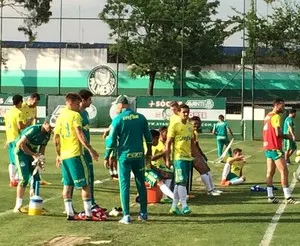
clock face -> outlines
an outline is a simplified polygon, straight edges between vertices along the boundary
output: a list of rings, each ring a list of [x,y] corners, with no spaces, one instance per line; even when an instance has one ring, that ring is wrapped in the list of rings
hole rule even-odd
[[[88,86],[91,92],[95,95],[110,95],[115,91],[116,85],[116,77],[112,69],[106,66],[98,66],[93,69],[90,73],[88,77]]]

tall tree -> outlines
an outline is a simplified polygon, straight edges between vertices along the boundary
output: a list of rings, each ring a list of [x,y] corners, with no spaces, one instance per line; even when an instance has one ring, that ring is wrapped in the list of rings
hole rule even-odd
[[[219,5],[219,1],[200,0],[108,0],[102,11],[99,15],[109,26],[111,30],[110,36],[118,43],[114,46],[115,51],[118,50],[128,63],[132,76],[149,76],[149,83],[148,94],[153,96],[153,90],[155,79],[158,78],[169,79],[173,77],[178,79],[182,67],[184,71],[189,70],[196,72],[200,71],[202,66],[214,63],[218,55],[218,48],[223,43],[225,38],[230,35],[232,31],[225,31],[231,23],[229,20],[224,22],[213,17],[217,14],[217,9]]]
[[[48,23],[49,19],[52,14],[50,10],[52,0],[0,0],[0,7],[10,7],[15,9],[20,15],[24,17],[23,25],[19,26],[18,29],[19,31],[23,31],[25,35],[29,37],[29,41],[34,41],[36,37],[37,33],[36,34],[35,29],[43,24]]]

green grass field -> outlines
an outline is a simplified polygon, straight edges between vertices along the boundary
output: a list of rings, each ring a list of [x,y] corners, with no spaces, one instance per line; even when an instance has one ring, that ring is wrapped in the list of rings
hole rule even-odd
[[[117,223],[119,218],[110,218],[107,222],[67,221],[63,212],[64,208],[61,196],[62,188],[60,170],[55,167],[55,155],[53,143],[49,143],[46,156],[47,160],[45,172],[43,176],[47,181],[52,182],[52,185],[41,187],[41,195],[45,201],[44,206],[50,213],[43,216],[30,216],[22,214],[13,214],[11,210],[14,206],[15,200],[15,188],[8,187],[7,156],[5,149],[0,149],[2,167],[0,183],[1,188],[0,199],[0,245],[41,245],[59,235],[88,236],[94,241],[111,240],[110,245],[259,245],[279,205],[267,204],[265,193],[250,192],[250,187],[255,184],[264,185],[265,175],[265,161],[260,142],[242,142],[235,145],[243,149],[246,155],[252,155],[245,166],[244,173],[247,178],[246,183],[240,186],[221,188],[224,192],[220,197],[212,197],[207,195],[198,174],[194,171],[194,183],[192,192],[196,197],[188,201],[193,213],[189,216],[175,217],[168,214],[169,205],[157,204],[149,206],[149,222],[143,223],[136,221],[128,226]],[[299,245],[298,227],[300,223],[300,205],[288,205],[280,219],[270,245]],[[109,209],[120,205],[119,196],[118,182],[110,180],[95,186],[95,195],[98,203]],[[215,143],[213,139],[202,139],[201,143],[210,160],[216,159]],[[96,179],[103,180],[109,178],[109,173],[104,169],[101,158],[95,165]],[[216,185],[219,183],[222,170],[222,164],[210,164]],[[134,202],[136,191],[132,182],[131,197],[132,206],[131,211],[132,219],[136,219],[139,208]],[[99,136],[93,136],[92,140],[94,145],[102,157],[104,148],[103,143]],[[80,197],[80,192],[76,190],[74,201],[75,207],[78,211],[83,207]],[[293,193],[299,200],[299,187],[297,183]],[[280,188],[279,177],[278,172],[275,177],[275,186]],[[289,166],[291,180],[292,174],[296,169],[298,165]],[[280,198],[284,196],[280,189],[275,194]],[[25,203],[28,203],[28,189],[26,195]],[[4,135],[0,134],[1,139],[4,139]]]

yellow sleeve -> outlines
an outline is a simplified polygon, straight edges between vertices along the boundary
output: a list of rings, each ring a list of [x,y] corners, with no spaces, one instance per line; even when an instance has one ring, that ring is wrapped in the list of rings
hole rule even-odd
[[[59,134],[60,132],[60,122],[59,124],[60,120],[60,118],[59,116],[56,120],[55,124],[54,133],[55,134]]]
[[[73,126],[74,128],[81,127],[82,127],[82,119],[79,113],[77,113],[74,115]]]
[[[281,118],[279,114],[274,115],[271,119],[271,123],[273,128],[281,127]]]
[[[232,157],[228,157],[226,162],[229,163],[233,158]]]
[[[176,128],[177,124],[175,123],[176,124],[171,124],[168,129],[167,136],[169,138],[174,138],[175,136]]]

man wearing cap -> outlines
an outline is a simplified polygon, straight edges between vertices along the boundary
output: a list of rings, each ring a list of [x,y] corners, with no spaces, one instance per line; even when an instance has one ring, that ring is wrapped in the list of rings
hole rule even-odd
[[[119,175],[120,197],[123,210],[123,218],[118,222],[125,224],[130,224],[131,221],[129,207],[129,202],[130,174],[131,170],[133,171],[140,199],[140,210],[138,219],[145,222],[148,218],[147,213],[147,197],[145,184],[145,178],[144,174],[145,170],[145,160],[143,142],[143,138],[145,138],[147,145],[146,161],[150,164],[152,142],[152,138],[148,127],[148,123],[145,117],[141,114],[135,112],[129,108],[129,102],[127,97],[121,94],[112,104],[116,104],[117,112],[119,115],[113,119],[109,135],[106,142],[106,149],[104,157],[104,163],[107,168],[109,161],[109,156],[114,149],[117,149],[119,165]]]
[[[15,160],[16,164],[19,174],[19,183],[17,189],[16,203],[15,207],[13,211],[16,213],[21,212],[29,212],[24,208],[22,206],[23,198],[25,190],[30,178],[33,174],[35,168],[32,164],[34,161],[43,162],[44,160],[45,149],[50,138],[51,132],[53,128],[50,124],[50,117],[47,117],[43,124],[39,124],[27,127],[18,137],[15,141]],[[39,175],[37,172],[33,177],[34,182],[33,183],[35,186],[35,181],[39,181],[40,179]]]

